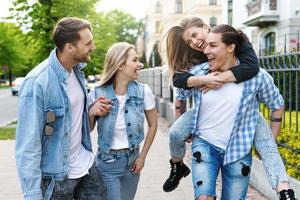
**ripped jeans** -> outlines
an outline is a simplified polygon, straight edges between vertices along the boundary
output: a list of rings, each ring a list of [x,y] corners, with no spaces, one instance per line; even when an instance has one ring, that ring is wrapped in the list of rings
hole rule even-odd
[[[221,169],[222,179],[222,187],[221,200],[235,199],[244,200],[246,196],[249,183],[250,175],[250,167],[252,163],[252,157],[251,152],[247,155],[240,159],[224,166],[223,163],[224,158],[225,150],[215,146],[211,144],[205,140],[197,136],[193,138],[192,149],[193,154],[192,165],[192,171],[194,191],[194,198],[196,199],[200,196],[216,196],[216,184],[219,171]]]
[[[263,164],[268,176],[268,180],[274,189],[281,182],[288,182],[288,177],[282,160],[278,151],[276,143],[271,130],[265,119],[260,115],[257,123],[255,135],[254,140],[254,145],[256,149],[260,155],[262,159]],[[170,152],[172,157],[183,158],[185,154],[186,147],[185,140],[189,137],[191,132],[193,128],[192,120],[193,114],[193,109],[190,109],[181,115],[174,123],[171,127],[169,131],[169,144]]]

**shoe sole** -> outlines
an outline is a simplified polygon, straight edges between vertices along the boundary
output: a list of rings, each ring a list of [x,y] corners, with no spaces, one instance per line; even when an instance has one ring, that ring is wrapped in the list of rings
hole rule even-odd
[[[163,190],[166,192],[170,192],[176,189],[178,186],[180,182],[180,181],[183,177],[187,177],[190,173],[190,170],[188,171],[184,174],[183,175],[183,176],[178,182],[175,186],[174,184],[174,187],[167,189],[169,190]]]

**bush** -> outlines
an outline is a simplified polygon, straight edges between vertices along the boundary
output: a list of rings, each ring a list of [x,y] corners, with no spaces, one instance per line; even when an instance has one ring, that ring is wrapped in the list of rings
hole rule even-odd
[[[296,130],[296,113],[295,111],[291,112],[287,111],[285,113],[285,125],[282,124],[282,127],[281,132],[277,139],[278,147],[280,153],[283,160],[284,160],[287,172],[289,175],[299,180],[300,180],[300,122],[300,117],[299,115],[298,122],[299,129],[297,133]],[[265,118],[268,119],[267,113],[264,113]],[[291,122],[291,127],[290,124],[290,120]]]

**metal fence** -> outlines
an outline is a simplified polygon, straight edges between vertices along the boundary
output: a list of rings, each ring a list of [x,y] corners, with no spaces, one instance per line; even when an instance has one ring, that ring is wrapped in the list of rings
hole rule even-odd
[[[299,132],[299,91],[299,87],[300,57],[300,51],[295,53],[291,53],[287,54],[279,55],[264,56],[259,58],[260,63],[261,67],[267,70],[271,75],[274,79],[275,84],[276,84],[285,100],[285,110],[287,114],[283,120],[283,126],[289,126],[291,129],[295,124],[296,132]],[[263,111],[264,115],[266,115],[266,109],[264,106]],[[267,114],[269,115],[269,110],[267,110]]]
[[[283,120],[283,128],[289,127],[288,132],[296,132],[292,134],[300,135],[299,124],[299,103],[300,99],[299,92],[300,89],[299,84],[300,60],[300,52],[291,53],[280,55],[261,56],[259,59],[261,67],[265,69],[270,73],[273,78],[275,83],[279,89],[285,101],[285,114]],[[278,145],[283,148],[287,150],[294,157],[299,157],[296,155],[300,155],[300,148],[298,148],[294,145],[289,145],[291,138],[290,137],[284,141],[277,140]],[[296,177],[300,175],[300,166],[299,161],[295,162],[291,162],[291,160],[287,158],[286,155],[282,157],[286,164],[292,166],[295,171],[294,176]],[[267,118],[270,116],[270,110],[263,106],[262,111],[263,115]],[[292,140],[295,140],[295,135]]]

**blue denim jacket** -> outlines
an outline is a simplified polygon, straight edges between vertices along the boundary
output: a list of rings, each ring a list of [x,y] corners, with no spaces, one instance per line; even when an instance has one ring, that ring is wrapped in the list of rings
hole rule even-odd
[[[71,104],[67,94],[67,83],[68,73],[59,62],[56,53],[56,48],[51,52],[49,57],[31,71],[26,77],[21,87],[19,95],[19,108],[18,123],[16,133],[16,141],[15,152],[17,168],[22,188],[24,193],[25,199],[36,199],[40,200],[42,198],[41,181],[42,178],[52,178],[51,183],[43,199],[49,199],[52,193],[55,180],[63,180],[67,175],[69,168],[69,157],[68,159],[71,124]],[[89,131],[88,114],[87,116],[88,108],[86,102],[83,114],[82,144],[88,151],[92,151],[91,142]],[[51,126],[55,127],[53,135],[45,135],[44,130],[46,122],[46,113],[50,110],[55,113],[56,119]],[[84,66],[82,63],[74,67],[74,71],[85,93],[85,97],[87,97],[87,92],[85,86],[85,81],[84,74],[81,70]],[[87,103],[87,98],[85,100]]]
[[[135,81],[129,82],[127,96],[125,104],[125,121],[129,144],[131,149],[138,148],[140,143],[144,138],[144,101],[144,85]],[[117,114],[118,114],[119,104],[115,94],[114,89],[112,84],[109,85],[95,87],[95,95],[96,99],[101,96],[111,99],[113,106],[109,114],[103,117],[99,117],[97,120],[98,142],[98,151],[109,153],[111,145],[116,122]]]

